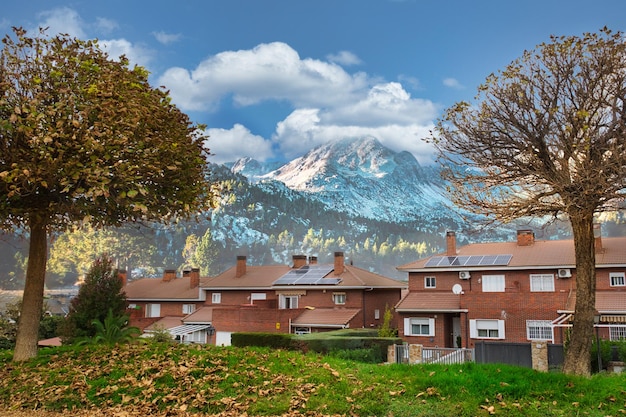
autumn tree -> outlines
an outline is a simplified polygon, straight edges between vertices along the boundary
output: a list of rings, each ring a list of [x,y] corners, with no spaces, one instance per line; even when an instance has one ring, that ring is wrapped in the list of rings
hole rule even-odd
[[[462,101],[451,107],[437,125],[431,139],[435,143],[441,162],[450,167],[444,175],[451,185],[451,195],[456,204],[466,210],[502,221],[529,216],[566,216],[571,224],[576,255],[576,293],[575,318],[564,363],[564,372],[585,375],[590,374],[590,351],[593,335],[593,319],[595,312],[595,286],[594,217],[598,212],[615,210],[617,202],[623,200],[626,187],[626,47],[622,33],[613,33],[606,28],[596,34],[586,34],[581,37],[552,37],[550,43],[544,43],[529,51],[496,74],[490,75],[480,87],[474,105]]]
[[[37,37],[29,37],[24,30],[16,28],[3,39],[0,54],[0,225],[9,230],[26,232],[30,240],[23,303],[13,360],[24,360],[36,355],[38,326],[43,297],[49,236],[53,233],[86,224],[96,227],[117,226],[130,222],[149,221],[165,222],[187,217],[213,207],[216,190],[208,180],[207,150],[203,146],[205,135],[171,102],[167,91],[149,86],[147,70],[137,66],[131,68],[127,58],[111,59],[99,47],[97,41],[84,41],[61,34],[51,37],[42,32]]]

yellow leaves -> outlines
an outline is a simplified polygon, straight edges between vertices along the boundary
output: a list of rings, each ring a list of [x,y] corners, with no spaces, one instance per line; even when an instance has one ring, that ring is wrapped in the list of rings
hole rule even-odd
[[[334,377],[340,377],[340,375],[336,370],[332,369],[330,365],[327,363],[322,364],[323,368],[329,370]]]

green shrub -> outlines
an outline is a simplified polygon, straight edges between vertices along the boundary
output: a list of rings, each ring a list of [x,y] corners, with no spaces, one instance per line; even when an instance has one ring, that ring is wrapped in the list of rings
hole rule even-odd
[[[275,333],[249,332],[240,332],[231,334],[231,345],[239,347],[250,346],[269,347],[274,348],[291,349],[293,334]]]

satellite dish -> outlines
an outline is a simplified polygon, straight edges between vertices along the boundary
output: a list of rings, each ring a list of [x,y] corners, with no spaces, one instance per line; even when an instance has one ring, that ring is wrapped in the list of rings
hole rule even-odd
[[[452,292],[455,294],[460,294],[462,291],[462,286],[459,284],[455,284],[452,288]]]

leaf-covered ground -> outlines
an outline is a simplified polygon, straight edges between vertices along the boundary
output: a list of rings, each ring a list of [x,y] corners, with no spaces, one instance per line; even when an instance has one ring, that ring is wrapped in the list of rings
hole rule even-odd
[[[0,354],[0,415],[22,417],[98,416],[109,417],[158,416],[178,417],[223,416],[468,416],[492,415],[515,416],[564,416],[568,415],[605,416],[626,415],[626,376],[603,375],[592,378],[575,378],[556,373],[539,373],[528,369],[470,364],[455,366],[415,366],[363,364],[320,355],[266,349],[149,344],[108,347],[101,346],[66,347],[42,351],[37,359],[24,363],[12,363],[10,353]]]

